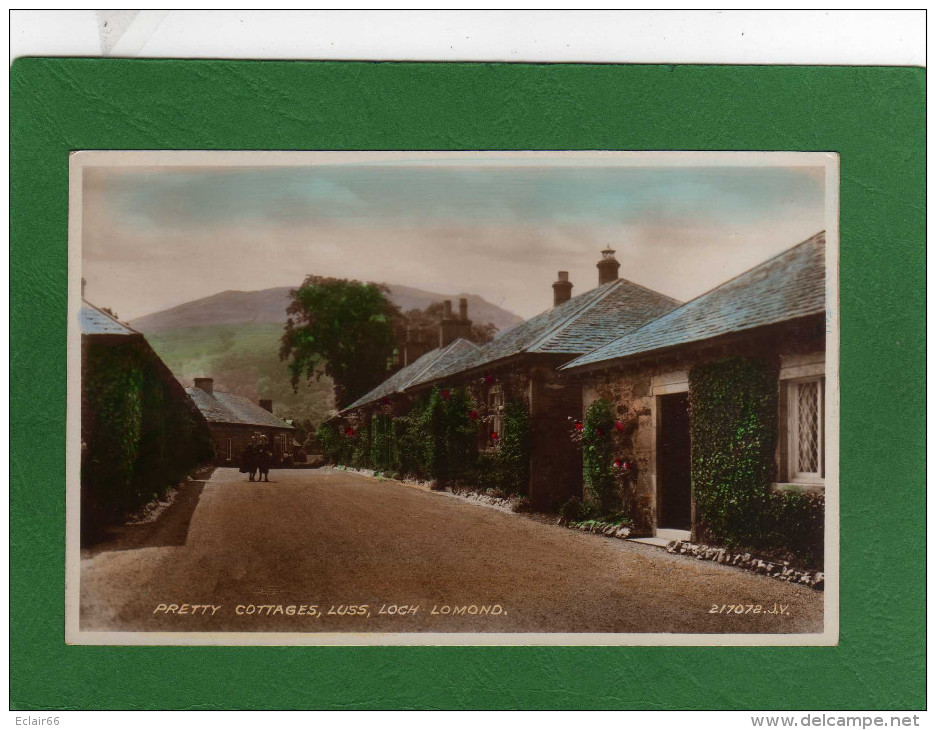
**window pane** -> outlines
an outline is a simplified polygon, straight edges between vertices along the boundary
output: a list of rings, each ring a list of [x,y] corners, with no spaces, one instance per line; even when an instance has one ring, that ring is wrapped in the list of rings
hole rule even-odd
[[[819,413],[818,404],[819,384],[817,380],[798,384],[797,389],[798,436],[797,453],[797,471],[809,473],[819,473]]]

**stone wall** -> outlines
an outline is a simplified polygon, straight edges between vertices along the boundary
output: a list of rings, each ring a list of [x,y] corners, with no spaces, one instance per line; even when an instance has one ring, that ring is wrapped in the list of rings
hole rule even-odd
[[[634,521],[635,532],[652,534],[656,526],[658,509],[657,498],[657,396],[688,391],[688,373],[695,365],[732,356],[744,355],[780,357],[781,362],[798,362],[803,359],[821,363],[824,359],[825,346],[823,321],[812,319],[806,321],[761,329],[743,337],[686,346],[666,354],[641,359],[609,369],[580,376],[582,385],[582,417],[590,404],[600,397],[611,403],[615,413],[625,427],[617,437],[616,449],[624,456],[634,457],[637,467],[628,494],[622,495]]]

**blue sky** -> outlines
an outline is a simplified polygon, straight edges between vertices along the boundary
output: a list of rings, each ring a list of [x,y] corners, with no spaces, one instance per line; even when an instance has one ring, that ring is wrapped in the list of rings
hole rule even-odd
[[[591,163],[550,165],[486,158],[456,163],[423,158],[413,165],[399,162],[236,168],[93,168],[85,170],[84,219],[84,265],[91,298],[128,318],[227,289],[253,289],[298,284],[307,273],[382,281],[449,293],[475,292],[526,317],[551,305],[551,285],[558,269],[569,270],[577,294],[597,285],[595,265],[602,247],[616,248],[624,277],[681,299],[690,298],[822,229],[824,218],[823,168],[769,167],[633,167]]]

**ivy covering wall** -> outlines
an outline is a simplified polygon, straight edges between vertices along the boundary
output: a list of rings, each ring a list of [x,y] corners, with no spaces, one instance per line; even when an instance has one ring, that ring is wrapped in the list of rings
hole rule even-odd
[[[773,475],[778,433],[778,363],[759,358],[735,357],[697,366],[689,372],[692,477],[697,511],[697,528],[712,538],[730,545],[747,544],[759,539],[758,517],[768,496]]]
[[[583,474],[586,500],[594,506],[600,514],[611,514],[620,507],[620,492],[617,478],[614,472],[614,460],[615,456],[611,436],[615,424],[614,414],[610,403],[604,399],[599,398],[588,407],[583,424],[582,441]]]
[[[113,344],[88,341],[83,342],[82,399],[82,534],[89,535],[102,524],[116,520],[156,498],[164,495],[168,488],[180,482],[197,467],[213,460],[213,444],[206,422],[168,371],[145,342],[135,341]]]
[[[526,494],[529,479],[530,449],[530,426],[527,403],[521,399],[508,401],[503,412],[503,430],[496,448],[490,452],[479,453],[478,446],[480,423],[477,419],[477,405],[469,391],[463,388],[435,388],[417,399],[407,413],[393,415],[388,410],[374,413],[365,419],[323,423],[317,432],[327,463],[369,469],[388,475],[434,481],[437,486],[457,485],[494,489],[513,494]]]
[[[753,357],[734,357],[694,367],[689,374],[692,479],[696,506],[697,529],[701,539],[723,543],[730,547],[738,546],[783,551],[815,565],[822,560],[824,501],[822,495],[772,490],[770,485],[775,479],[775,458],[778,436],[779,362]]]

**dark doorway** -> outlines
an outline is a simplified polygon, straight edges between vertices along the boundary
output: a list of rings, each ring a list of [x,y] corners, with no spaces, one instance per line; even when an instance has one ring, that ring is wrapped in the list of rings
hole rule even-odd
[[[691,474],[688,393],[660,396],[660,439],[658,451],[658,503],[659,509],[658,528],[691,530]]]

